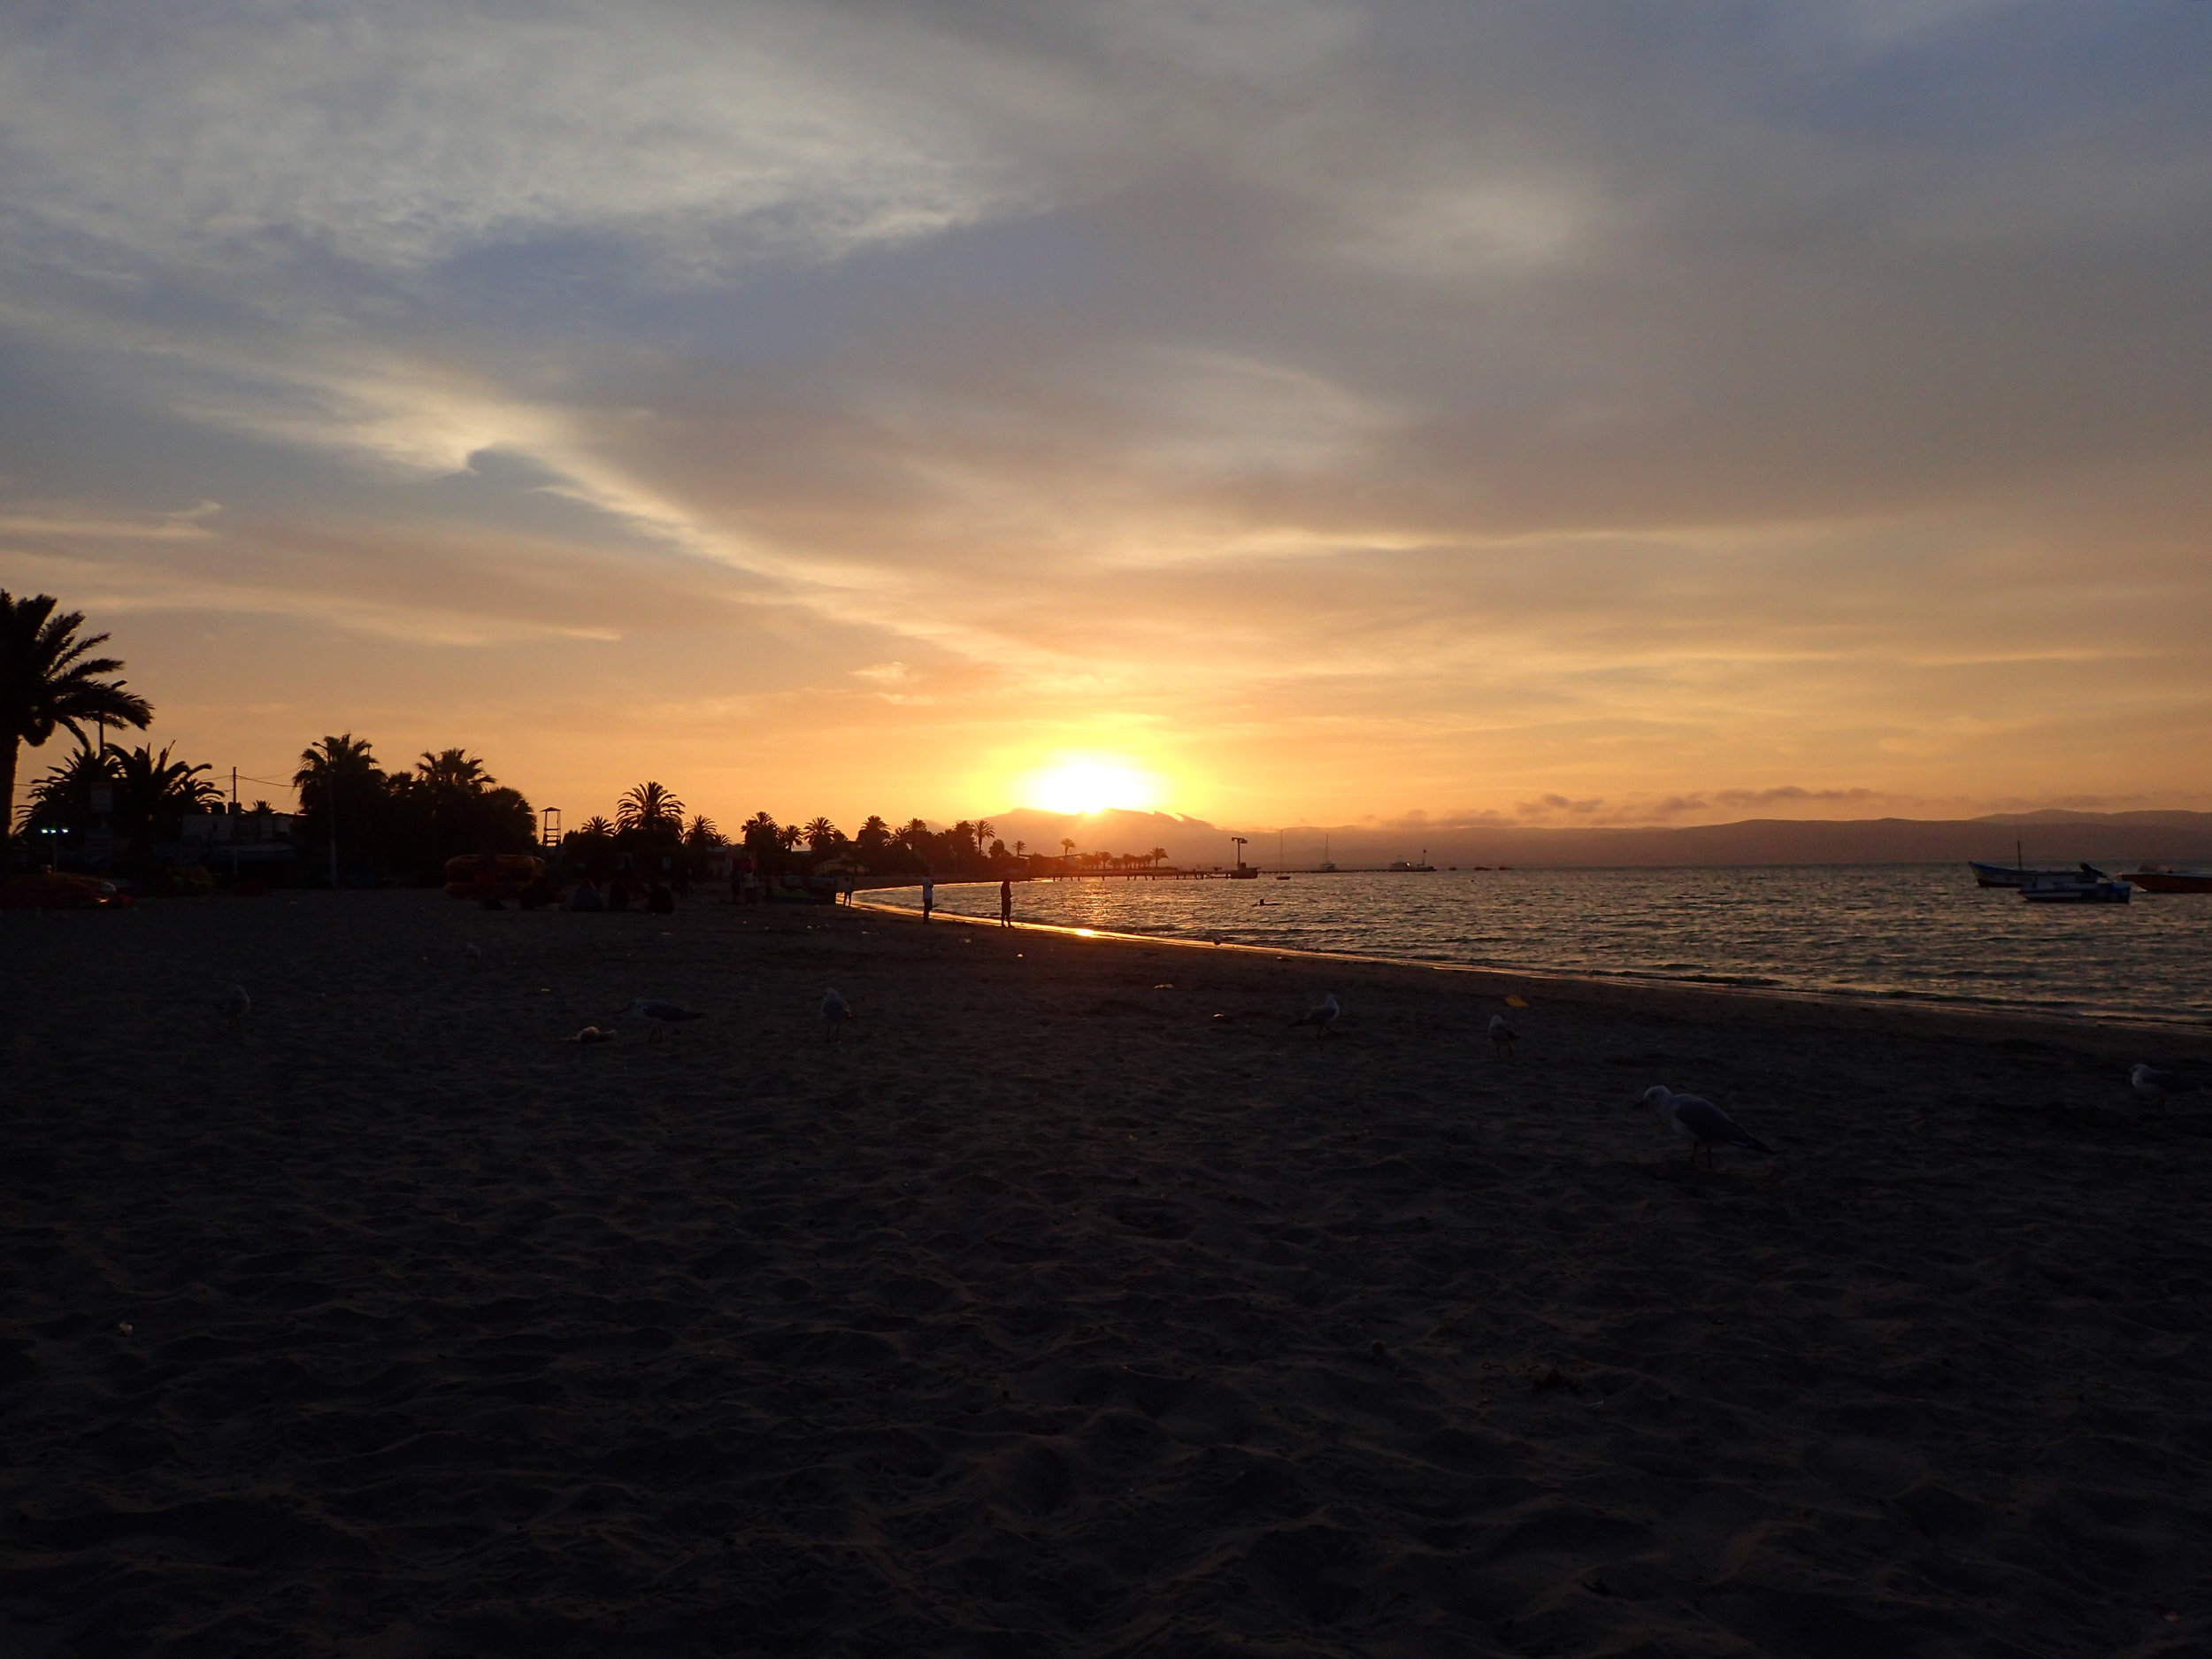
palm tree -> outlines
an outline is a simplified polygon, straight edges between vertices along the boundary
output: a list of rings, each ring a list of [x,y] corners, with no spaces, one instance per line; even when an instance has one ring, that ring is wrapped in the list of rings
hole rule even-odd
[[[667,827],[680,827],[686,805],[658,782],[648,781],[633,787],[620,797],[617,820],[621,830],[650,832]]]
[[[1022,856],[1025,847],[1025,842],[1018,839],[1014,844],[1014,851],[1017,856]]]
[[[1169,856],[1165,849],[1156,846],[1148,852],[1148,858],[1155,868]]]
[[[703,851],[723,845],[723,837],[712,819],[702,814],[694,817],[683,837],[687,845],[695,851]]]
[[[115,772],[117,815],[129,836],[134,855],[149,857],[155,838],[176,834],[185,812],[203,810],[220,799],[219,789],[195,774],[211,770],[207,763],[193,765],[170,760],[173,746],[165,746],[157,757],[145,746],[118,756]]]
[[[1071,857],[1075,850],[1076,842],[1071,838],[1063,837],[1060,843],[1064,850],[1064,857]]]
[[[55,613],[56,599],[45,594],[19,600],[0,588],[0,836],[11,824],[19,746],[42,747],[58,726],[68,730],[88,748],[84,725],[146,727],[153,718],[152,705],[116,680],[104,679],[123,668],[120,660],[89,655],[111,636],[78,637],[85,619],[82,613]]]
[[[611,839],[615,833],[615,826],[603,816],[595,815],[583,822],[574,833],[579,837],[593,839]]]
[[[463,749],[454,748],[433,755],[424,751],[417,764],[413,782],[421,788],[466,795],[478,795],[493,787],[495,781],[488,774],[480,758],[467,756]]]
[[[303,751],[292,781],[299,795],[301,816],[321,828],[329,845],[332,881],[336,883],[339,865],[338,838],[342,825],[349,840],[362,840],[373,833],[391,781],[375,760],[369,740],[355,740],[349,733],[326,736]]]
[[[763,857],[777,849],[780,843],[780,826],[772,813],[763,810],[756,813],[741,826],[741,833],[746,848],[757,857]]]
[[[818,854],[833,849],[843,838],[832,822],[823,816],[818,817],[803,826],[803,834],[810,851]]]
[[[90,826],[96,819],[93,790],[114,786],[117,768],[116,757],[86,745],[61,764],[50,768],[46,776],[30,787],[23,828],[72,832]]]
[[[995,826],[988,819],[978,820],[973,827],[973,835],[979,852],[996,835]]]

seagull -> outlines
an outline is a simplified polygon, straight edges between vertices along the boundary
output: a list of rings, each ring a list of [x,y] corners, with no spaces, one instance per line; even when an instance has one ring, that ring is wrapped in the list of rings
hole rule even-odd
[[[1651,1106],[1664,1122],[1692,1141],[1691,1160],[1694,1164],[1699,1150],[1703,1148],[1711,1163],[1716,1145],[1731,1145],[1770,1155],[1775,1150],[1747,1133],[1717,1105],[1702,1097],[1674,1092],[1663,1085],[1655,1085],[1641,1096],[1642,1103]]]
[[[576,1033],[570,1041],[578,1044],[595,1044],[614,1041],[619,1033],[612,1028],[602,1028],[595,1025],[587,1025]]]
[[[2171,1098],[2200,1094],[2205,1087],[2201,1080],[2153,1067],[2144,1063],[2137,1063],[2130,1071],[2130,1084],[2137,1094],[2163,1107]]]
[[[216,1011],[228,1023],[235,1027],[250,1010],[252,1002],[242,985],[234,984],[220,991],[215,1001]]]
[[[1293,1026],[1310,1025],[1316,1027],[1319,1035],[1326,1036],[1340,1016],[1341,1010],[1336,995],[1332,992],[1321,1002],[1303,1015],[1290,1021]]]
[[[1494,1053],[1502,1056],[1509,1062],[1512,1058],[1512,1045],[1520,1039],[1518,1033],[1502,1015],[1493,1015],[1487,1024],[1487,1034]]]
[[[826,1041],[835,1042],[839,1038],[843,1024],[853,1017],[853,1010],[834,987],[826,989],[819,1009],[826,1025]]]
[[[705,1013],[667,1002],[650,999],[635,999],[625,1011],[636,1014],[652,1022],[655,1038],[683,1023],[705,1018]]]

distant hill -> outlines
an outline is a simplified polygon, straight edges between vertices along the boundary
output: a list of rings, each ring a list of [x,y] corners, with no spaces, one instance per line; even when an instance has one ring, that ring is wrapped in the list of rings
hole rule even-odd
[[[1115,810],[1078,817],[1024,810],[997,815],[994,823],[1010,847],[1019,838],[1033,851],[1057,854],[1063,836],[1075,840],[1079,850],[1143,853],[1164,846],[1172,864],[1226,866],[1236,856],[1230,835],[1247,834],[1246,859],[1263,866],[1310,867],[1320,861],[1325,836],[1330,858],[1340,866],[1373,866],[1425,855],[1436,865],[1640,866],[1862,863],[2011,862],[2017,838],[2030,864],[2067,864],[2080,860],[2115,866],[2140,861],[2212,865],[2212,813],[2170,810],[2103,814],[2059,810],[1966,819],[1761,819],[1680,828],[1511,828],[1439,824],[1379,829],[1371,825],[1235,831],[1177,815]]]

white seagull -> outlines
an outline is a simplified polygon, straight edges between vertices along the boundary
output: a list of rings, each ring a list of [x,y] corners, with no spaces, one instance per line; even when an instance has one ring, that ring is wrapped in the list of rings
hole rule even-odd
[[[1495,1053],[1510,1061],[1512,1057],[1512,1045],[1520,1039],[1518,1033],[1502,1015],[1494,1015],[1489,1019],[1486,1029],[1488,1038]]]
[[[2130,1085],[2137,1094],[2163,1107],[2171,1098],[2201,1094],[2205,1087],[2202,1080],[2153,1067],[2144,1063],[2138,1063],[2130,1070]]]
[[[826,1025],[826,1041],[834,1042],[839,1039],[843,1024],[853,1018],[853,1010],[835,988],[826,989],[819,1010]]]
[[[216,1012],[234,1027],[250,1011],[251,1001],[242,985],[232,984],[219,992],[215,1001]]]
[[[683,1023],[706,1018],[705,1013],[668,1002],[650,999],[635,999],[625,1011],[635,1014],[651,1022],[655,1039]]]
[[[1341,1011],[1336,995],[1330,993],[1321,1002],[1303,1015],[1294,1018],[1290,1022],[1293,1026],[1311,1025],[1316,1027],[1319,1035],[1326,1036],[1340,1016]]]
[[[1662,1120],[1692,1141],[1691,1160],[1694,1164],[1699,1151],[1703,1148],[1710,1164],[1716,1146],[1729,1145],[1772,1156],[1774,1149],[1752,1136],[1716,1104],[1701,1097],[1675,1092],[1663,1085],[1654,1085],[1641,1096],[1641,1103],[1653,1107]]]

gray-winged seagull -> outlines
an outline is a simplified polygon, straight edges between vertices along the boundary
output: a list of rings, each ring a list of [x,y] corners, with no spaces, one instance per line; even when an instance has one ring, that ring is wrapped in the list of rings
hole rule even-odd
[[[1486,1033],[1494,1052],[1510,1061],[1512,1057],[1511,1046],[1519,1040],[1519,1033],[1502,1016],[1494,1015],[1488,1020]]]
[[[1716,1146],[1729,1145],[1770,1155],[1775,1150],[1747,1132],[1716,1104],[1701,1097],[1675,1092],[1663,1085],[1654,1085],[1641,1096],[1641,1103],[1651,1106],[1663,1121],[1692,1141],[1691,1160],[1694,1164],[1700,1148],[1704,1150],[1712,1164]]]
[[[1303,1015],[1294,1018],[1290,1022],[1293,1026],[1310,1025],[1317,1027],[1318,1034],[1326,1036],[1341,1012],[1336,995],[1331,993],[1321,1002]]]
[[[839,1040],[842,1025],[853,1017],[853,1010],[835,988],[826,989],[819,1010],[826,1025],[826,1041],[833,1042]]]

